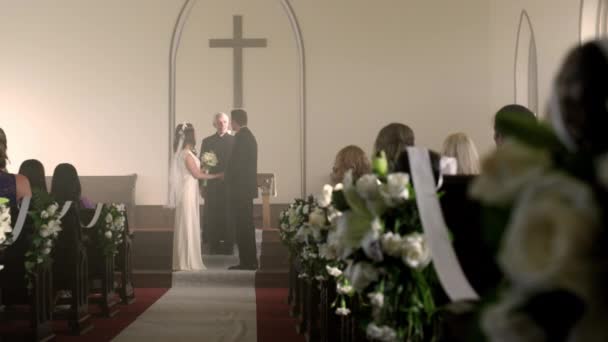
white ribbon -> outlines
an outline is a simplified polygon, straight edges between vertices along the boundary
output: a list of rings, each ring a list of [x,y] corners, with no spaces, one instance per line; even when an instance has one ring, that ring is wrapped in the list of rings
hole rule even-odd
[[[97,223],[100,217],[103,207],[103,203],[98,203],[93,217],[90,223],[83,228],[85,228],[89,229],[95,226]]]
[[[66,201],[64,204],[64,205],[61,212],[60,211],[59,219],[62,219],[67,213],[70,208],[72,201]]]
[[[15,226],[13,229],[12,240],[6,244],[11,244],[17,240],[23,228],[28,212],[31,200],[31,197],[24,197],[22,201],[19,213],[16,221]]]
[[[425,237],[431,252],[433,263],[443,288],[452,301],[478,299],[478,295],[467,279],[458,260],[450,239],[437,194],[428,150],[423,148],[408,147],[407,151],[410,165],[410,170],[416,193],[416,200]]]

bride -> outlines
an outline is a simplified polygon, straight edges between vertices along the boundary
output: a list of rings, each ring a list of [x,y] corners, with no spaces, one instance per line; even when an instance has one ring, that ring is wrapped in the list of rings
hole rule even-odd
[[[200,162],[193,150],[196,143],[194,129],[191,123],[178,124],[175,131],[174,153],[171,163],[169,185],[170,183],[168,206],[175,209],[175,217],[173,251],[173,271],[196,271],[205,269],[202,259],[200,233],[199,192],[198,179],[209,179],[222,178],[224,174],[207,174],[200,170]]]

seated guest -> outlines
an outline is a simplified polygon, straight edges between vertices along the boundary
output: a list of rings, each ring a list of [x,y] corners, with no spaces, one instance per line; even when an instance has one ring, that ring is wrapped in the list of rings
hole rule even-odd
[[[6,169],[8,159],[7,152],[7,138],[4,131],[0,127],[0,197],[8,198],[10,207],[16,208],[18,203],[26,196],[31,196],[31,191],[30,184],[27,178],[21,175],[16,175],[8,173]]]
[[[537,120],[536,115],[530,110],[524,106],[516,104],[511,104],[503,107],[495,114],[494,127],[494,139],[497,147],[503,144],[506,137],[505,132],[501,132],[499,128],[495,125],[498,118],[503,117],[507,117],[516,116],[532,121],[536,122]]]
[[[409,126],[398,123],[391,123],[381,129],[377,136],[374,147],[374,155],[378,154],[382,151],[384,151],[386,155],[389,167],[389,171],[393,171],[400,155],[410,146],[414,146],[414,132]]]
[[[73,165],[65,163],[56,166],[53,176],[51,187],[51,193],[57,202],[62,203],[67,201],[71,201],[78,204],[81,208],[94,208],[93,204],[85,198],[82,197],[80,180],[77,172]]]
[[[448,136],[444,142],[443,149],[443,156],[448,157],[456,158],[456,174],[467,175],[472,175],[479,174],[480,170],[479,159],[478,153],[474,143],[465,133],[455,133]]]
[[[40,191],[44,193],[48,193],[47,187],[45,179],[45,170],[43,165],[40,161],[33,159],[29,159],[22,163],[19,170],[19,174],[24,176],[28,179],[32,189],[32,191]]]
[[[335,158],[334,164],[331,175],[331,180],[334,185],[342,182],[344,175],[348,170],[352,170],[353,174],[353,179],[357,179],[363,175],[371,172],[371,167],[369,159],[360,147],[354,145],[350,145],[341,149],[338,153]]]

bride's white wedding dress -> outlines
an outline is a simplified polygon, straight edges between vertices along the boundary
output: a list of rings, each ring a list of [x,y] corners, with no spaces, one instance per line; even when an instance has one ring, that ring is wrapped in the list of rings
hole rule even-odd
[[[181,150],[176,157],[177,159],[176,176],[179,177],[179,188],[176,189],[175,204],[175,217],[173,251],[173,270],[180,271],[196,271],[206,269],[202,261],[200,227],[200,200],[198,180],[192,176],[186,165],[186,156],[191,155],[200,169],[200,161],[190,150]]]

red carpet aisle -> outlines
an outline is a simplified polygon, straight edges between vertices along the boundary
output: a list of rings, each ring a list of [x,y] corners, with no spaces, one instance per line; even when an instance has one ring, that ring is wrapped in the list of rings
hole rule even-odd
[[[93,315],[93,320],[94,330],[83,336],[72,336],[66,335],[67,331],[67,324],[60,324],[56,323],[54,326],[57,332],[57,341],[61,342],[65,341],[76,342],[102,342],[109,341],[120,333],[124,329],[133,322],[146,310],[166,293],[168,289],[164,288],[139,288],[135,289],[136,295],[136,302],[130,305],[119,305],[120,311],[117,315],[112,318],[104,318]]]
[[[282,342],[286,341],[293,342],[305,342],[303,336],[297,334],[295,330],[295,320],[289,316],[289,308],[286,302],[288,293],[287,288],[256,288],[257,322],[257,332],[258,342]]]

